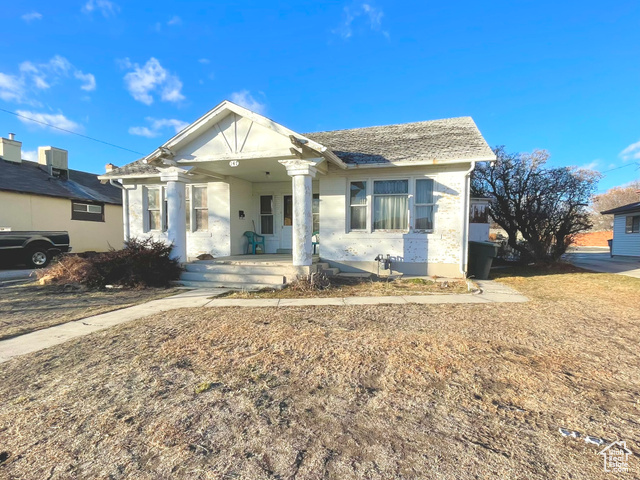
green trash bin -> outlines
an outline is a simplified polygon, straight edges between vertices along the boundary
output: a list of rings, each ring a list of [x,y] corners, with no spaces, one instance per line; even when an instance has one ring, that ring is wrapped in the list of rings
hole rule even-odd
[[[483,242],[469,241],[468,275],[470,277],[478,279],[488,279],[493,259],[497,256],[499,246],[490,242]]]

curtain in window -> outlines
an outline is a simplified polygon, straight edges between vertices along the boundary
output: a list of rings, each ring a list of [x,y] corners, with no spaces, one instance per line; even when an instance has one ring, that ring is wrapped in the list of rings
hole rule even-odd
[[[395,195],[383,196],[374,196],[374,230],[406,230],[408,227],[408,196]]]

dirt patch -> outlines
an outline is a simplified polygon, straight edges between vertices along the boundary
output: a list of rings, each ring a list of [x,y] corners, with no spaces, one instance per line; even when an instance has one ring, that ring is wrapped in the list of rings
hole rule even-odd
[[[98,291],[83,291],[73,287],[43,286],[32,283],[4,287],[0,288],[0,340],[63,323],[131,306],[177,293],[177,289],[118,289]]]
[[[450,294],[471,293],[468,284],[461,280],[451,280],[416,278],[410,279],[379,279],[372,277],[368,279],[336,276],[328,278],[329,283],[327,287],[322,289],[311,289],[305,282],[288,284],[284,289],[267,289],[256,292],[231,292],[225,296],[229,298],[311,298],[351,297],[372,296],[392,296],[415,295]]]
[[[0,450],[7,453],[0,475],[8,478],[263,479],[395,479],[436,478],[446,480],[488,478],[521,479],[577,478],[610,479],[612,475],[604,472],[598,446],[559,435],[559,426],[610,440],[624,440],[636,454],[640,453],[640,362],[638,346],[640,335],[640,280],[607,274],[590,274],[568,266],[561,270],[525,270],[503,273],[501,280],[517,288],[532,300],[523,304],[363,306],[241,309],[237,308],[176,310],[121,326],[0,364]],[[639,466],[635,454],[630,460],[631,473],[615,478],[637,478]]]
[[[596,232],[588,232],[576,234],[573,239],[572,246],[593,246],[608,247],[608,240],[613,238],[613,231],[598,231]]]

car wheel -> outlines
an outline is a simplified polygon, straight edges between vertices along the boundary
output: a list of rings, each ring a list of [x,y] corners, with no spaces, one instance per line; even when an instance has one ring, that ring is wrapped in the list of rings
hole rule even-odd
[[[40,247],[34,247],[28,250],[26,261],[27,265],[32,268],[44,268],[50,263],[51,257],[47,249]]]

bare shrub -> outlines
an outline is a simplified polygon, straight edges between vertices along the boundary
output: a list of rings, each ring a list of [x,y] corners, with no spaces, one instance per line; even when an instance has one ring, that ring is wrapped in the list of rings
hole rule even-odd
[[[177,260],[170,258],[170,254],[173,246],[151,238],[141,239],[132,239],[126,242],[124,248],[120,250],[114,249],[85,258],[74,255],[67,255],[62,257],[48,268],[38,272],[39,279],[45,277],[52,283],[63,284],[75,283],[92,288],[103,288],[107,285],[118,285],[137,288],[152,287],[168,287],[173,280],[177,280],[181,272],[181,268]]]
[[[291,284],[290,289],[299,292],[309,292],[327,289],[331,284],[329,277],[323,272],[310,273],[312,274],[297,277],[296,281]]]

